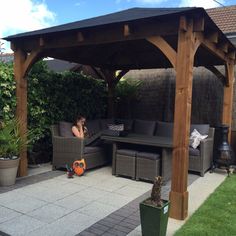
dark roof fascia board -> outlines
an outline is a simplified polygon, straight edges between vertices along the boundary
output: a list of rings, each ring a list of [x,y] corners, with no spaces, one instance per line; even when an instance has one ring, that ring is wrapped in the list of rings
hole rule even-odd
[[[27,32],[9,36],[3,38],[4,40],[11,41],[15,39],[29,37],[38,36],[48,34],[56,33],[60,33],[68,31],[88,29],[100,26],[105,26],[120,23],[129,23],[145,19],[160,18],[158,19],[164,18],[170,16],[180,15],[184,13],[190,14],[196,11],[206,11],[202,8],[191,7],[187,8],[134,8],[123,11],[96,17],[83,20],[65,24],[51,27],[43,29]],[[127,12],[134,13],[139,10],[148,11],[152,11],[152,14],[145,14],[138,18],[138,12],[130,17],[130,15],[119,19],[112,18],[112,15],[116,16],[117,14],[121,14]],[[163,13],[155,14],[155,10]],[[108,18],[111,17],[111,18],[108,22]],[[101,22],[103,18],[104,22]]]

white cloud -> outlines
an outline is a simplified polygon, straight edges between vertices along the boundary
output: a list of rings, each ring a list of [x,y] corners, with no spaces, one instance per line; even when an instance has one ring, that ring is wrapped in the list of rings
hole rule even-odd
[[[210,8],[219,7],[220,5],[216,2],[213,0],[181,0],[180,5],[178,6],[185,7],[197,7]],[[226,2],[223,0],[219,0],[220,3],[223,4]]]
[[[0,37],[4,37],[12,34],[39,29],[41,28],[48,27],[55,21],[55,14],[47,8],[47,6],[43,0],[36,2],[33,0],[1,0],[0,7],[1,5],[0,18]]]

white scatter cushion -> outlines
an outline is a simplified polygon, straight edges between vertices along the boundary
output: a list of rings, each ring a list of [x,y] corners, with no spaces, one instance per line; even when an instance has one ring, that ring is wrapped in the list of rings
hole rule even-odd
[[[195,129],[194,129],[191,134],[190,139],[190,144],[189,144],[192,148],[196,149],[199,145],[201,140],[203,140],[207,138],[209,136],[207,135],[202,135]]]

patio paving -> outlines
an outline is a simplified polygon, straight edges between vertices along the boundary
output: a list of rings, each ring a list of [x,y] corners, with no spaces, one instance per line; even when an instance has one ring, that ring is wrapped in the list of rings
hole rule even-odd
[[[34,175],[24,178],[19,178],[14,186],[8,187],[0,188],[0,235],[10,235],[15,236],[30,235],[37,236],[64,235],[68,236],[81,235],[141,235],[140,221],[139,216],[139,202],[149,196],[153,184],[139,181],[135,181],[125,178],[116,177],[111,175],[111,167],[106,167],[86,172],[85,176],[79,177],[76,176],[72,179],[68,179],[64,171],[49,171],[48,167],[44,165],[45,173],[41,173],[42,171],[35,171]],[[196,193],[194,189],[198,188],[199,193],[199,186],[194,188],[195,184],[199,182],[202,187],[203,192],[208,192],[212,184],[207,182],[207,178],[212,180],[215,186],[223,179],[222,175],[216,173],[212,174],[207,174],[203,179],[196,175],[189,174],[189,179],[190,203],[199,206],[199,201],[193,198],[191,192]],[[172,235],[175,231],[183,222],[170,219],[168,229],[168,235]],[[162,196],[167,199],[170,187],[170,182],[162,187]],[[199,197],[204,200],[204,193]],[[190,206],[190,214],[194,211]]]

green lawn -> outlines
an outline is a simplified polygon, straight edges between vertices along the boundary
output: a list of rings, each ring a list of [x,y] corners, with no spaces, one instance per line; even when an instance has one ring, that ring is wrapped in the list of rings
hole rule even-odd
[[[183,226],[181,229],[176,232],[175,236],[232,236],[236,236],[236,173],[227,178],[216,190],[190,218]],[[199,195],[201,194],[201,190],[199,188]]]

